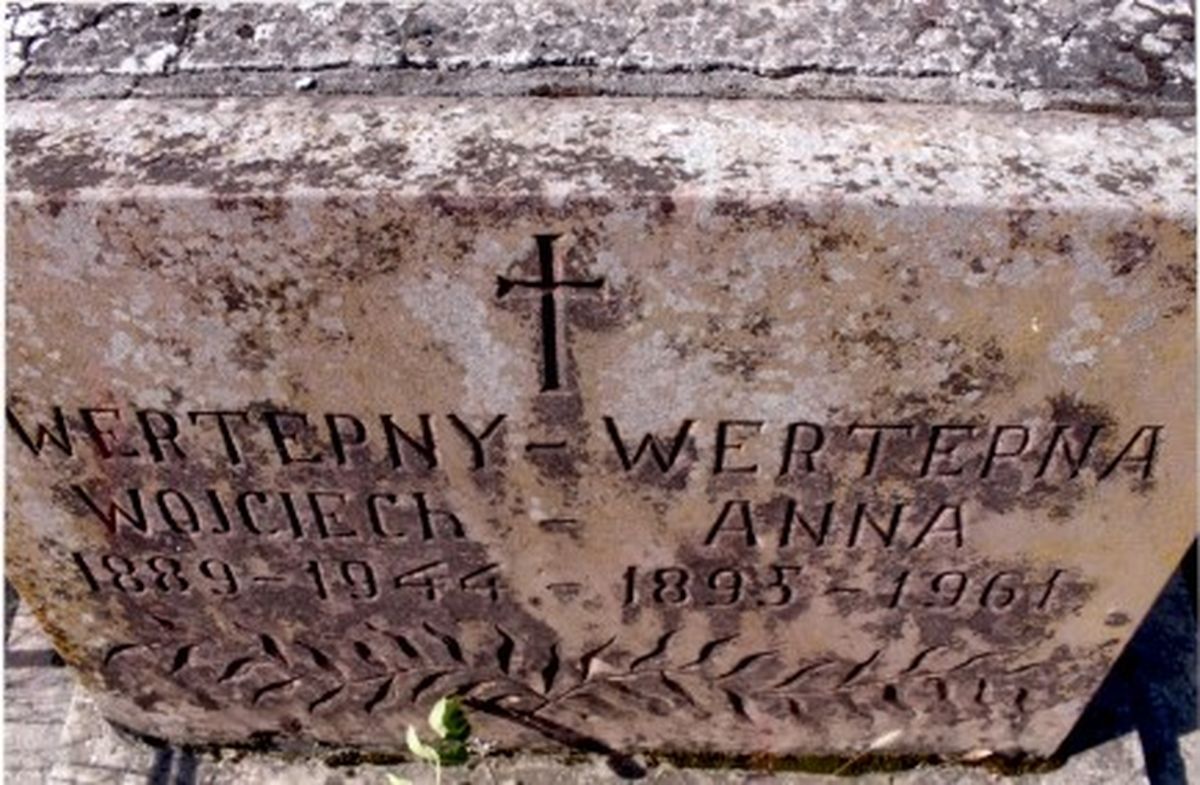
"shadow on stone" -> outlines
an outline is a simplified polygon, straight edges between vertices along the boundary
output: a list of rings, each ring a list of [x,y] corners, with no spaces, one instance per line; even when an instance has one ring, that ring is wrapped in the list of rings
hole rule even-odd
[[[1178,737],[1197,729],[1197,607],[1196,570],[1197,548],[1194,542],[1187,554],[1061,748],[1061,755],[1070,756],[1136,730],[1144,755],[1147,775],[1151,785],[1186,785],[1186,774]]]
[[[4,583],[4,639],[6,643],[12,628],[14,620],[18,610],[20,601],[16,591],[7,580]]]
[[[526,713],[509,710],[494,703],[466,700],[465,705],[480,712],[508,720],[535,731],[573,751],[603,755],[611,771],[620,779],[643,779],[646,775],[646,769],[634,759],[617,751],[599,739],[581,733],[573,729],[545,718]]]
[[[166,745],[157,748],[148,774],[147,785],[195,785],[197,779],[198,759],[191,749]]]

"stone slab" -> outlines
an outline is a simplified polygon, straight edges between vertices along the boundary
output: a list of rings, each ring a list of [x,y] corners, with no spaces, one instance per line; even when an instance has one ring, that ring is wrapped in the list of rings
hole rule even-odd
[[[539,748],[557,739],[604,749],[792,753],[1051,751],[1060,743],[1194,536],[1194,134],[1190,121],[819,102],[321,99],[14,103],[8,127],[9,574],[109,717],[148,734],[189,741],[332,742],[392,750],[439,695],[465,694],[484,736],[500,747]]]
[[[1194,11],[1186,0],[1078,0],[1048,4],[1004,4],[979,0],[882,4],[862,0],[833,4],[816,0],[694,3],[689,0],[631,0],[583,6],[563,0],[510,0],[481,4],[462,0],[429,3],[363,4],[359,3],[140,5],[7,5],[9,95],[38,98],[75,97],[283,95],[303,90],[339,94],[540,95],[695,95],[741,97],[840,98],[982,104],[1026,108],[1075,108],[1120,113],[1194,113]]]

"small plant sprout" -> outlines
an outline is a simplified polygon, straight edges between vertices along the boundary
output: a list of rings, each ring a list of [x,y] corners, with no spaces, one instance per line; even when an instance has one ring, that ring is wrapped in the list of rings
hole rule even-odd
[[[890,746],[904,735],[903,729],[893,729],[875,738],[868,746],[865,750],[847,761],[833,773],[839,776],[849,769],[867,755],[877,752]]]
[[[432,708],[428,718],[428,724],[437,737],[430,744],[426,744],[412,725],[408,726],[406,733],[406,746],[415,757],[435,765],[435,784],[441,785],[441,771],[443,765],[459,765],[468,759],[467,743],[470,735],[470,726],[458,699],[453,697],[443,697]],[[389,774],[388,785],[412,785],[408,780]]]

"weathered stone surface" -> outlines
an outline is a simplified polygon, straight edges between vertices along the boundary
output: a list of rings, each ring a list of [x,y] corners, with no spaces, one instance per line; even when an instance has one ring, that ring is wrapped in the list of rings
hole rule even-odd
[[[147,733],[186,740],[311,739],[390,747],[440,694],[466,693],[480,734],[504,747],[586,736],[611,747],[770,752],[858,751],[883,738],[897,751],[1050,750],[1058,744],[1194,536],[1194,137],[1190,122],[821,103],[416,99],[14,103],[9,122],[9,573],[110,717]],[[546,300],[528,283],[551,276],[562,284]]]
[[[138,6],[8,6],[9,94],[32,97],[194,96],[275,95],[307,90],[330,93],[482,95],[705,95],[964,102],[1027,108],[1080,107],[1105,111],[1194,114],[1194,12],[1187,1],[1079,0],[1049,4],[1009,4],[980,0],[891,4],[863,1],[831,4],[820,0],[694,3],[689,0],[639,0],[583,5],[562,0],[513,0],[485,3],[445,0],[436,3],[366,4],[323,3]]]

